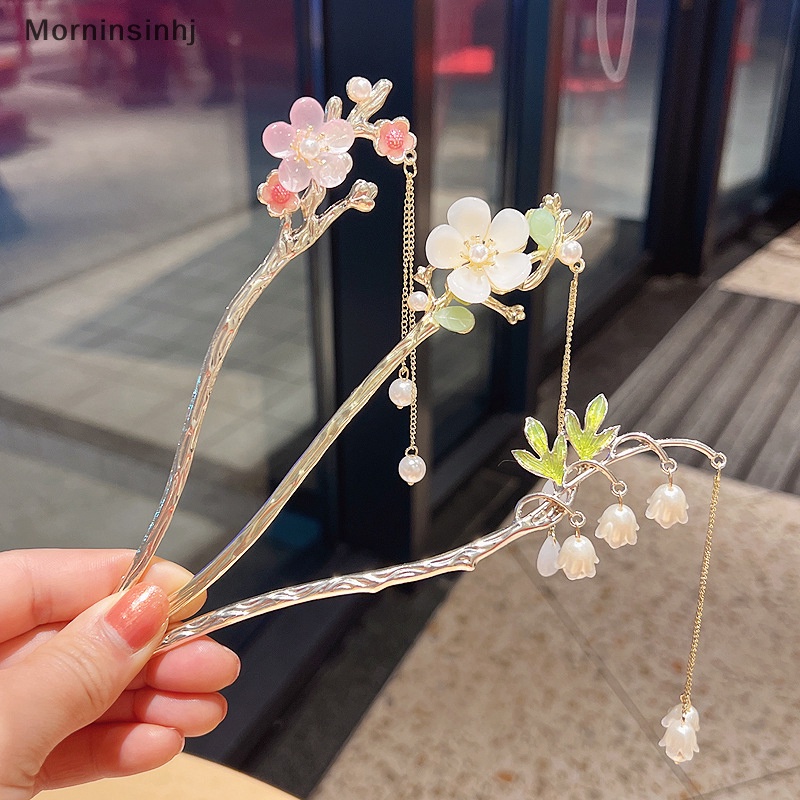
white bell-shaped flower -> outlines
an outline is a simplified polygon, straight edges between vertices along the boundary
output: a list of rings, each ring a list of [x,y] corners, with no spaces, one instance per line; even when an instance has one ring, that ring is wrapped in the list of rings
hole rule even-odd
[[[684,722],[679,714],[676,719],[672,719],[668,724],[664,735],[658,745],[665,747],[667,756],[677,764],[692,760],[694,753],[699,752],[696,730],[687,718]]]
[[[677,523],[684,524],[688,521],[688,502],[682,489],[677,485],[663,484],[656,488],[647,501],[648,505],[645,514],[647,518],[653,520],[666,529]]]
[[[682,704],[679,703],[671,708],[667,714],[662,718],[661,723],[663,727],[667,728],[672,722],[679,721],[683,718]],[[690,706],[689,710],[685,716],[685,721],[697,732],[700,727],[699,713],[694,706]]]
[[[553,536],[547,535],[541,547],[537,559],[537,571],[544,577],[549,577],[555,574],[560,568],[558,562],[558,557],[560,553],[560,546],[557,540]]]
[[[564,573],[569,580],[576,580],[588,577],[594,577],[596,573],[595,566],[599,561],[591,541],[585,536],[572,535],[565,540],[561,547],[556,564]]]
[[[634,512],[627,506],[623,504],[614,504],[605,509],[599,519],[595,534],[597,538],[605,539],[611,548],[616,549],[627,544],[634,545],[637,541],[637,532],[639,528]]]

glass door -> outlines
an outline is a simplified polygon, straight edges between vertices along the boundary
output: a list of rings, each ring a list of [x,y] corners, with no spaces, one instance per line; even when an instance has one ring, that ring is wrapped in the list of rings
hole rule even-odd
[[[791,44],[792,21],[798,10],[798,3],[784,0],[742,0],[735,40],[731,98],[727,120],[719,175],[715,235],[720,238],[740,224],[764,190],[764,185],[779,128],[784,116],[784,99]]]
[[[582,279],[581,314],[587,316],[612,294],[634,272],[641,254],[644,224],[647,217],[662,71],[668,1],[661,0],[567,0],[561,17],[554,20],[553,48],[560,44],[561,58],[554,64],[559,71],[552,188],[576,214],[587,208],[595,213],[590,236],[585,237],[584,255],[592,267]],[[545,346],[552,345],[562,336],[564,301],[570,276],[563,270],[548,281],[544,323]]]

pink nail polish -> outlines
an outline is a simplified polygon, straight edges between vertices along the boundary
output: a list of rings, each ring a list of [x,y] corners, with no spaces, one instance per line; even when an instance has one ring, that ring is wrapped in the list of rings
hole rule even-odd
[[[139,650],[152,640],[162,628],[169,612],[169,605],[166,593],[160,587],[139,584],[128,591],[107,613],[105,617],[106,623],[117,632],[133,651]]]

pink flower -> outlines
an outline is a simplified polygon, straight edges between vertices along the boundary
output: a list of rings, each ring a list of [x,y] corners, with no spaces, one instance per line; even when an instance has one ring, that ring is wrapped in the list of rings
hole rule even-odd
[[[337,186],[343,182],[353,163],[348,151],[354,141],[355,135],[352,125],[344,119],[325,120],[323,107],[311,97],[301,97],[292,104],[289,116],[290,122],[274,122],[265,129],[262,138],[265,147],[270,154],[282,160],[277,172],[280,183],[287,190],[297,193],[307,188],[312,179],[322,187],[329,188]]]
[[[298,194],[287,189],[279,182],[278,170],[273,170],[268,176],[265,182],[259,185],[257,195],[258,201],[267,206],[269,214],[274,217],[280,217],[287,213],[292,213],[298,210],[300,203]]]
[[[374,144],[375,148],[379,155],[386,157],[393,163],[402,163],[405,154],[415,148],[417,141],[416,136],[410,132],[410,122],[404,117],[398,117],[391,121],[378,121],[377,126],[378,136]]]

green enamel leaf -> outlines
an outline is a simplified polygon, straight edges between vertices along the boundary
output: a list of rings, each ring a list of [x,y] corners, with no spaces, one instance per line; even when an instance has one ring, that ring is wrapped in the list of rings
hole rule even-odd
[[[534,452],[540,456],[549,451],[549,443],[547,433],[542,423],[534,418],[530,417],[525,419],[524,433],[527,440]]]
[[[541,460],[526,450],[517,449],[512,451],[512,454],[519,464],[526,470],[537,475],[543,476],[543,474],[540,470]]]
[[[534,430],[534,440],[537,444],[530,443],[538,452],[538,456],[525,450],[513,450],[512,454],[519,464],[528,471],[538,476],[553,480],[559,486],[563,481],[566,466],[567,444],[565,437],[561,434],[556,437],[552,451],[547,447],[546,432],[544,446],[539,449],[541,442],[539,431]],[[536,426],[527,426],[529,421],[535,423],[541,428],[541,424],[529,417],[526,423],[526,438],[528,434],[528,427],[535,429]]]
[[[528,471],[536,475],[552,480],[560,486],[563,481],[566,463],[567,447],[566,440],[563,435],[559,435],[556,439],[552,452],[546,449],[541,458],[540,458],[525,450],[513,450],[512,454],[519,464]]]
[[[585,416],[585,424],[584,428],[586,432],[596,433],[607,415],[608,407],[608,402],[605,396],[601,393],[594,398],[588,405]]]
[[[559,434],[556,438],[552,452],[544,460],[548,461],[551,472],[550,475],[557,485],[562,484],[566,467],[567,451],[567,442],[566,438],[563,434]]]
[[[593,458],[598,453],[610,445],[618,434],[619,426],[611,427],[600,432],[597,432],[607,413],[608,403],[604,395],[600,394],[592,400],[586,410],[584,425],[582,428],[576,414],[570,410],[565,413],[565,429],[570,442],[580,458],[586,460]]]
[[[566,434],[570,442],[578,453],[580,453],[576,444],[582,442],[583,432],[577,415],[572,410],[567,410],[564,419]]]
[[[468,333],[474,328],[475,322],[475,318],[471,311],[467,308],[459,305],[452,305],[445,308],[440,309],[434,312],[433,316],[437,323],[442,327],[455,333],[464,334]]]
[[[619,426],[614,426],[603,431],[595,436],[595,444],[597,449],[593,455],[608,447],[610,447],[614,440],[618,436],[619,430]]]
[[[555,218],[551,212],[544,208],[530,209],[525,215],[527,220],[531,237],[540,247],[546,249],[550,247],[555,239],[556,227],[556,222]]]

